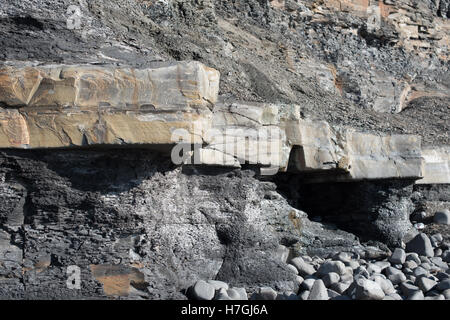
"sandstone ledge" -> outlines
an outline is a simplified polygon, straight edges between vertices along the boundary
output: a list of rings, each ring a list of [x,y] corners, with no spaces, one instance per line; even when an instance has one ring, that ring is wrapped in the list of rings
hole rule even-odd
[[[422,155],[424,159],[424,179],[418,180],[417,184],[450,184],[450,147],[446,146],[447,147],[433,148],[423,148]]]
[[[183,142],[187,145],[197,145],[196,151],[191,151],[192,158],[183,159],[187,163],[239,167],[244,163],[273,168],[274,173],[288,170],[301,173],[326,173],[325,179],[345,180],[386,179],[422,179],[422,183],[446,183],[449,179],[449,174],[442,176],[435,170],[445,169],[445,163],[436,166],[422,156],[420,136],[396,135],[389,136],[357,131],[349,127],[331,125],[324,121],[315,121],[301,117],[301,106],[297,105],[242,103],[222,104],[217,102],[220,73],[197,62],[160,63],[153,68],[139,70],[135,69],[109,66],[73,66],[57,65],[33,67],[20,67],[6,66],[0,70],[0,138],[0,148],[55,148],[100,145],[173,145]]]

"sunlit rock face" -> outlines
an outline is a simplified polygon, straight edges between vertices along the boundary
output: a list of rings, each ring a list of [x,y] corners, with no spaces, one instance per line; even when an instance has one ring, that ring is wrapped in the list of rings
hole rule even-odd
[[[88,66],[82,65],[78,66],[6,67],[0,70],[0,103],[5,107],[1,110],[2,132],[1,139],[3,147],[47,148],[103,144],[161,144],[170,143],[171,131],[175,128],[183,128],[191,132],[194,125],[209,116],[207,106],[217,101],[219,81],[219,72],[196,62],[184,63],[162,64],[151,69],[142,69]]]
[[[199,280],[218,279],[253,293],[266,285],[279,292],[298,291],[298,281],[285,259],[299,255],[329,257],[338,252],[352,252],[359,258],[378,259],[390,257],[389,249],[403,246],[436,212],[447,210],[450,202],[449,145],[450,102],[449,37],[450,0],[329,0],[163,0],[92,0],[86,1],[0,0],[0,225],[0,299],[186,299],[185,290]],[[443,234],[444,242],[450,240],[446,226],[427,225],[419,232]],[[81,287],[74,288],[68,277],[79,274]]]
[[[239,163],[249,163],[262,166],[273,166],[282,171],[288,170],[292,149],[298,147],[293,154],[293,169],[300,172],[321,170],[340,171],[342,179],[422,178],[422,162],[419,137],[403,135],[381,136],[371,133],[365,133],[346,127],[332,126],[324,121],[313,121],[301,117],[299,105],[236,103],[227,104],[217,103],[219,87],[219,72],[196,62],[185,62],[171,65],[162,65],[153,69],[137,69],[108,67],[78,66],[7,67],[1,70],[0,102],[4,107],[1,111],[1,124],[0,146],[6,148],[47,148],[104,145],[175,145],[177,133],[189,144],[200,144],[198,164],[232,166],[239,167]]]

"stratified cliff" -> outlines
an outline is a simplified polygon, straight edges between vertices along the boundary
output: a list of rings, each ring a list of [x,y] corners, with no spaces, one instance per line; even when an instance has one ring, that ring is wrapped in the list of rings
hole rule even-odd
[[[358,258],[381,260],[391,256],[390,250],[412,245],[423,233],[443,235],[434,245],[437,264],[445,274],[450,233],[447,224],[433,223],[433,213],[449,210],[450,196],[450,74],[449,70],[450,8],[449,0],[400,1],[348,0],[318,1],[268,0],[227,1],[159,0],[0,1],[0,267],[0,299],[113,298],[182,299],[198,294],[190,287],[199,280],[217,279],[261,296],[261,287],[299,294],[299,275],[321,274],[320,269],[304,272],[298,262],[287,264],[295,256],[333,257],[336,252],[347,252]],[[74,269],[80,271],[81,286],[75,289],[68,281]],[[354,299],[351,289],[361,286],[352,268],[355,281],[345,294]],[[406,285],[392,280],[399,292]]]

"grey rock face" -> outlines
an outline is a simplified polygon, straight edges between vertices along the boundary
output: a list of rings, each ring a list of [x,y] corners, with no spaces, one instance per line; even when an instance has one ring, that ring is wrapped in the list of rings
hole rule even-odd
[[[0,180],[1,196],[3,205],[0,209],[0,219],[5,227],[0,233],[0,252],[10,263],[0,265],[0,274],[11,274],[8,281],[1,280],[0,297],[35,298],[130,297],[136,288],[139,295],[153,299],[182,299],[180,292],[201,279],[215,279],[254,291],[261,286],[278,287],[285,290],[297,290],[296,278],[275,255],[281,239],[297,242],[298,232],[289,219],[290,207],[281,196],[278,200],[263,199],[266,192],[276,190],[275,184],[256,180],[252,172],[200,173],[194,175],[172,165],[170,160],[151,150],[104,150],[100,151],[47,151],[31,152],[2,151],[0,158],[0,176],[9,178]],[[81,268],[82,290],[71,290],[66,286],[67,267],[73,265]],[[280,234],[274,233],[274,225],[279,225],[285,223]],[[22,265],[31,270],[24,274],[11,272],[22,269]],[[120,288],[111,286],[108,279],[120,282]],[[280,209],[285,213],[285,222],[280,221]],[[248,199],[254,199],[261,207],[250,204]],[[23,234],[17,226],[23,226],[27,231]],[[131,281],[117,279],[136,279]]]
[[[417,254],[422,256],[433,257],[434,253],[432,245],[430,240],[426,234],[420,233],[410,241],[407,243],[406,247],[406,251],[408,252],[412,252],[417,253]]]
[[[333,296],[348,291],[364,299],[378,299],[392,290],[392,283],[403,286],[412,299],[421,298],[431,284],[423,276],[439,282],[428,299],[448,298],[448,235],[432,241],[432,249],[421,235],[407,242],[416,235],[409,218],[415,207],[411,199],[415,179],[305,185],[297,181],[319,177],[292,177],[292,189],[282,188],[279,177],[271,179],[261,178],[251,169],[238,170],[210,167],[175,167],[160,151],[168,146],[157,145],[158,153],[145,145],[127,146],[127,135],[145,132],[118,120],[111,125],[101,120],[114,115],[102,99],[94,107],[98,120],[91,123],[94,136],[105,142],[118,130],[125,134],[111,140],[124,148],[83,148],[90,142],[84,125],[74,123],[79,138],[75,142],[69,125],[54,115],[61,111],[50,107],[27,131],[21,131],[23,116],[0,103],[0,144],[25,146],[30,135],[43,147],[52,141],[68,150],[0,150],[0,299],[63,299],[110,298],[185,299],[184,290],[199,299],[241,299],[263,287],[266,296],[290,296],[301,286],[308,290],[299,294],[300,299],[349,298]],[[72,1],[0,0],[0,70],[9,65],[29,66],[59,64],[100,66],[115,64],[115,70],[146,68],[164,61],[197,61],[221,71],[220,95],[223,109],[240,100],[290,106],[301,103],[297,116],[331,124],[333,139],[341,136],[341,126],[348,125],[364,133],[347,135],[332,148],[345,144],[351,157],[322,162],[323,144],[318,135],[311,135],[311,145],[303,145],[320,151],[315,159],[319,165],[333,168],[335,180],[345,179],[348,169],[369,173],[397,172],[397,160],[408,177],[416,178],[420,155],[401,142],[403,138],[382,139],[380,134],[418,134],[426,145],[449,145],[449,82],[448,50],[441,44],[448,43],[449,0],[379,1],[383,23],[374,31],[367,25],[367,8],[354,1],[268,1],[252,0],[218,1],[171,0],[163,1],[113,0]],[[350,231],[364,240],[378,240],[392,248],[408,242],[407,249],[429,257],[442,254],[442,259],[419,259],[417,255],[406,255],[417,265],[406,264],[402,253],[394,252],[392,264],[405,272],[396,272],[370,260],[386,254],[387,250],[368,253],[365,261],[350,261],[343,254],[318,269],[323,281],[315,278],[301,279],[285,263],[289,253],[325,255],[346,249],[358,253],[359,241]],[[436,188],[426,183],[448,180],[448,148],[430,148],[426,153],[424,188]],[[125,118],[139,114],[144,125],[160,112],[143,89],[145,104],[133,100],[138,97],[132,89],[130,98],[120,105]],[[76,266],[81,272],[81,291],[67,288],[67,268]],[[12,84],[21,104],[27,104],[36,92],[24,92],[26,76]],[[314,275],[322,261],[301,261],[295,267],[302,277]],[[68,8],[75,3],[81,13],[81,24],[73,29]],[[389,152],[376,155],[375,170],[371,170],[371,152],[380,140]],[[227,118],[242,117],[253,126],[263,125],[244,115],[228,113]],[[448,215],[434,217],[440,228],[448,225]],[[322,223],[312,222],[298,208],[321,218]],[[205,97],[205,116],[215,106]],[[188,92],[176,92],[180,99],[192,100]],[[137,90],[139,86],[125,77],[126,86]],[[45,79],[43,89],[49,79],[64,79],[61,73]],[[350,289],[354,269],[358,285]],[[390,278],[374,277],[380,269]],[[182,78],[161,79],[182,84]],[[422,291],[409,287],[414,279]],[[59,91],[64,97],[71,84]],[[166,119],[175,119],[180,114],[172,113]],[[261,117],[271,117],[266,108]],[[401,299],[392,292],[388,298]],[[325,281],[332,289],[324,291]],[[197,117],[197,109],[188,112]],[[44,130],[46,137],[35,133]],[[83,147],[73,150],[74,143]]]
[[[400,247],[402,242],[415,233],[409,218],[414,209],[411,199],[413,188],[413,181],[404,181],[390,181],[351,183],[335,183],[309,184],[300,189],[300,193],[304,195],[301,205],[306,212],[322,216],[328,221],[333,223],[339,227],[353,232],[362,239],[376,239],[392,247]],[[360,202],[366,203],[363,207]],[[348,215],[349,211],[353,213]]]

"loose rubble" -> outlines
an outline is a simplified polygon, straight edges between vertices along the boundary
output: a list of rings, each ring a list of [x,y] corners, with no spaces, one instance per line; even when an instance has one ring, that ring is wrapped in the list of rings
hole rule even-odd
[[[217,289],[213,300],[239,300],[247,298],[251,300],[450,300],[450,270],[448,261],[449,251],[443,249],[448,248],[449,243],[445,242],[441,234],[436,234],[431,237],[432,241],[424,234],[420,234],[407,244],[407,252],[402,248],[395,248],[390,256],[383,259],[363,259],[360,254],[352,252],[341,252],[330,255],[326,258],[303,256],[290,259],[287,267],[293,274],[301,274],[306,277],[297,276],[299,287],[298,292],[277,292],[275,288],[261,287],[255,292],[248,292],[243,288],[232,288],[226,290],[227,285],[219,281],[206,281],[198,280],[188,291],[193,290],[202,298],[206,297],[205,288],[206,283]],[[435,249],[441,249],[440,255],[430,256],[428,245]],[[229,293],[234,291],[240,291],[240,295]],[[213,297],[209,288],[208,297]]]

